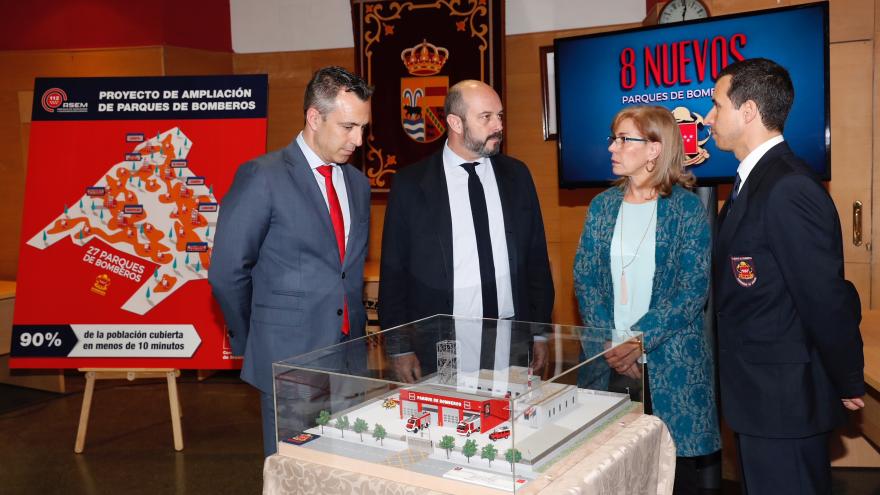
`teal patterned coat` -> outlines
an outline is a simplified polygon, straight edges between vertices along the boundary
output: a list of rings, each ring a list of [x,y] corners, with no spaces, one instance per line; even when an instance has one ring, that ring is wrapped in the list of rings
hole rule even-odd
[[[676,185],[668,197],[659,199],[657,207],[656,264],[649,310],[631,329],[643,333],[644,345],[647,356],[653,413],[668,425],[677,448],[677,455],[689,457],[708,454],[720,450],[720,438],[714,386],[714,367],[711,350],[703,332],[703,309],[708,295],[710,271],[710,230],[705,211],[698,197]],[[613,328],[613,289],[610,268],[610,245],[623,195],[621,188],[614,187],[601,193],[591,203],[574,262],[574,288],[584,325],[597,328]]]

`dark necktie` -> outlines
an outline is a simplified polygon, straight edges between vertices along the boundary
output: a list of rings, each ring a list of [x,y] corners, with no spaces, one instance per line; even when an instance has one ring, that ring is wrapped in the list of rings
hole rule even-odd
[[[741,178],[737,172],[731,191],[730,196],[728,203],[729,203],[728,209],[732,207],[738,195],[738,193],[741,183]]]
[[[498,318],[497,292],[488,214],[484,189],[474,169],[479,163],[465,163],[460,165],[468,172],[468,189],[471,209],[474,225],[479,263],[482,294],[483,318]]]
[[[317,168],[318,172],[324,177],[331,220],[337,243],[340,255],[340,262],[344,262],[345,250],[345,244],[344,221],[342,211],[336,191],[332,181],[332,173],[333,167],[330,165],[322,165]],[[343,318],[341,330],[343,334],[348,335],[350,330],[348,315],[347,301],[343,300]]]

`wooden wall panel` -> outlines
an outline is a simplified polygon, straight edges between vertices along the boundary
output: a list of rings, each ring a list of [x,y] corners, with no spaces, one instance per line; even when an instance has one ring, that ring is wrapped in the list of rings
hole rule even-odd
[[[837,42],[867,40],[873,39],[874,31],[874,20],[875,0],[834,0],[829,2],[830,17],[829,21],[830,39],[832,43]],[[803,0],[803,4],[813,0]]]
[[[0,231],[5,233],[0,242],[0,280],[14,280],[18,258],[19,235],[21,228],[23,195],[26,169],[24,157],[27,143],[21,139],[22,130],[28,125],[20,122],[18,92],[10,90],[0,90],[0,173],[4,179],[0,183]]]
[[[855,284],[865,308],[870,307],[872,287],[870,276],[870,252],[867,248],[870,244],[872,230],[871,181],[865,179],[872,173],[872,126],[864,123],[870,123],[872,118],[872,107],[864,102],[872,100],[872,66],[863,62],[872,58],[873,44],[865,40],[831,44],[831,125],[832,147],[832,179],[829,188],[838,210],[844,235],[843,240],[847,277]],[[853,221],[852,206],[855,201],[860,201],[864,204],[862,224],[863,242],[859,247],[853,244]]]
[[[789,0],[708,0],[704,3],[709,7],[709,10],[713,16],[725,15],[727,14],[745,12],[788,6],[793,3]]]
[[[829,21],[830,38],[831,42],[836,42],[871,39],[874,31],[874,18],[875,0],[829,0],[829,7],[830,16]],[[704,0],[713,16],[731,14],[812,3],[817,0]]]
[[[880,143],[880,102],[875,96],[871,102],[872,114],[872,169],[870,180],[872,184],[872,197],[880,197],[880,174],[873,174],[875,164],[880,163],[880,147],[875,143]],[[873,95],[880,95],[880,64],[875,63],[880,57],[880,43],[874,42],[872,63],[873,79]],[[876,254],[879,250],[871,248],[871,277],[872,287],[876,285],[880,286],[880,261]],[[874,0],[874,37],[875,41],[880,35],[880,0]],[[870,308],[880,308],[880,290],[872,290]],[[871,210],[873,219],[880,218],[880,201],[872,201]],[[863,302],[866,297],[862,296]],[[875,280],[879,284],[874,284]]]
[[[162,70],[161,47],[144,47],[142,48],[98,50],[52,51],[30,51],[0,52],[0,68],[4,76],[0,79],[0,90],[12,89],[19,90],[32,90],[34,77],[75,77],[98,76],[149,75],[160,75]]]
[[[163,75],[220,75],[233,73],[233,53],[219,52],[171,46],[167,46],[162,48],[163,58]]]

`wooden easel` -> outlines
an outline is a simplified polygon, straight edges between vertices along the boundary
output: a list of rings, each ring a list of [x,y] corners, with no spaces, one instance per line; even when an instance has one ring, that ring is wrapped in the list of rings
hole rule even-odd
[[[183,439],[180,419],[182,415],[177,388],[176,377],[180,375],[180,371],[175,369],[144,369],[140,368],[132,369],[81,368],[79,371],[85,372],[86,381],[81,412],[74,449],[75,453],[83,453],[95,381],[101,379],[125,379],[131,381],[137,378],[167,378],[174,447],[177,452],[183,450]]]

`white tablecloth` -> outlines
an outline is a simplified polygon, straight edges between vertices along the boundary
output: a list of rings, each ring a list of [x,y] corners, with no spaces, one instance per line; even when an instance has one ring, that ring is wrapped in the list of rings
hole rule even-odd
[[[655,416],[631,414],[604,429],[587,442],[575,449],[562,460],[556,463],[541,476],[516,492],[527,494],[550,494],[619,495],[632,494],[671,495],[675,468],[675,447],[666,426]],[[435,491],[423,486],[412,485],[276,454],[267,458],[264,467],[264,495],[335,494],[346,495],[351,494],[438,495],[442,493],[468,494],[467,484],[459,492]]]

